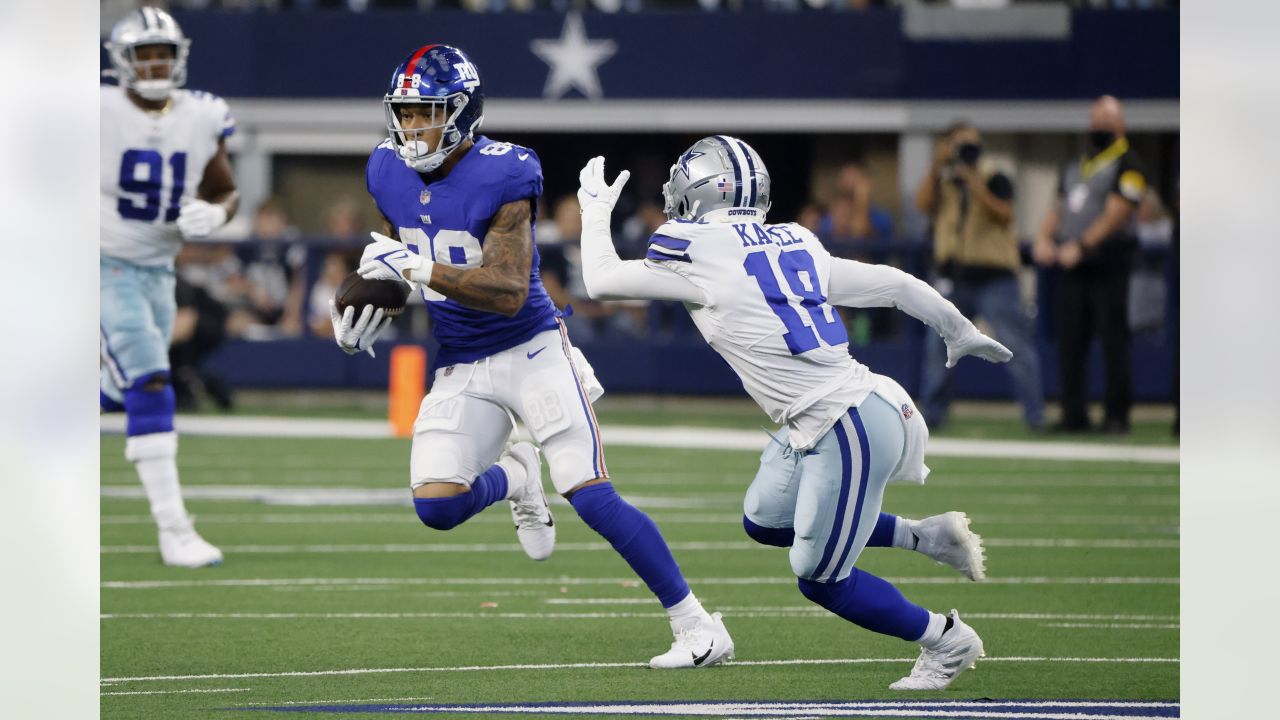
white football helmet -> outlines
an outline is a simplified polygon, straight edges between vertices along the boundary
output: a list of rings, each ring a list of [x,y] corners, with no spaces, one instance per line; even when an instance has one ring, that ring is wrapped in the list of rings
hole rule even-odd
[[[167,99],[173,90],[185,85],[187,61],[190,43],[173,17],[163,10],[150,7],[143,7],[119,20],[104,45],[109,52],[115,72],[121,84],[146,99],[156,101]],[[174,46],[174,57],[170,59],[139,61],[136,56],[138,46],[164,44]],[[140,80],[139,67],[168,66],[167,77]]]

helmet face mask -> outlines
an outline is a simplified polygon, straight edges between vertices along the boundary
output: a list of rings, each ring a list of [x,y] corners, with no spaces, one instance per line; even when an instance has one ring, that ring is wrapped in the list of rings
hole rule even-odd
[[[458,118],[466,108],[469,99],[460,93],[442,98],[399,99],[389,96],[384,101],[389,136],[398,156],[411,168],[419,172],[429,172],[438,168],[465,139],[456,127]],[[412,107],[426,117],[426,123],[407,128],[401,119],[401,108]]]
[[[417,172],[430,172],[438,169],[464,141],[473,137],[483,121],[483,98],[478,70],[460,50],[444,45],[428,45],[414,52],[394,70],[390,86],[384,96],[384,106],[388,135],[397,154],[406,165]],[[402,112],[413,107],[413,121],[402,121]]]
[[[671,219],[699,221],[713,211],[734,208],[753,208],[763,214],[769,210],[771,187],[770,176],[759,154],[746,143],[730,136],[719,135],[705,138],[693,144],[670,168],[668,181],[663,185],[664,213]]]
[[[185,84],[190,43],[174,19],[165,12],[154,8],[145,7],[127,15],[114,26],[110,38],[104,45],[109,53],[115,74],[119,79],[121,85],[147,100],[158,101],[166,100],[174,90]],[[172,49],[167,58],[157,58],[153,48],[157,46],[166,46]]]

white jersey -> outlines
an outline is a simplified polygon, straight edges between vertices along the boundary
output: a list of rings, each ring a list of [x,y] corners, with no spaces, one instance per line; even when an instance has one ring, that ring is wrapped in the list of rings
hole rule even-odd
[[[235,125],[225,100],[201,91],[175,90],[168,110],[149,114],[133,103],[121,86],[101,86],[101,253],[146,266],[171,265],[183,242],[175,223],[182,201],[194,198],[209,161],[217,154],[219,141],[233,133]]]
[[[876,386],[877,377],[849,355],[847,331],[837,310],[826,302],[832,257],[814,235],[798,224],[761,224],[749,216],[740,223],[667,222],[652,236],[646,260],[684,277],[704,292],[706,303],[688,306],[692,318],[705,339],[739,375],[747,392],[776,423],[792,426],[794,443],[803,448],[816,441],[843,412],[861,403]]]
[[[796,223],[766,224],[759,210],[739,208],[715,211],[724,215],[715,222],[669,221],[652,235],[645,261],[619,261],[608,234],[608,214],[591,208],[583,213],[584,279],[594,299],[641,297],[682,300],[705,339],[737,372],[747,392],[776,423],[788,425],[791,445],[799,450],[812,447],[839,417],[877,391],[903,410],[904,417],[924,427],[905,392],[891,379],[874,373],[849,355],[847,333],[835,305],[857,307],[896,307],[928,324],[949,340],[978,334],[976,329],[958,310],[925,283],[894,268],[832,257],[813,234]]]

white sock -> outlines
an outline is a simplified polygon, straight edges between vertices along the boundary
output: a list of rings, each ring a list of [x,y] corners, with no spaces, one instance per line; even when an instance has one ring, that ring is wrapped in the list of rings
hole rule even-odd
[[[699,601],[691,591],[684,599],[667,609],[672,629],[676,632],[703,620],[709,616]]]
[[[947,616],[929,611],[929,623],[928,624],[924,633],[916,642],[922,646],[929,648],[935,647],[941,639],[946,625]]]
[[[915,550],[918,541],[912,531],[915,521],[902,517],[898,517],[894,530],[893,547],[911,550]]]
[[[515,456],[504,454],[495,464],[502,468],[507,476],[507,491],[505,498],[509,500],[519,496],[524,492],[528,478],[528,474],[524,465]]]
[[[124,454],[135,466],[151,507],[151,514],[160,528],[176,527],[189,523],[182,497],[176,463],[177,437],[173,431],[128,437]]]

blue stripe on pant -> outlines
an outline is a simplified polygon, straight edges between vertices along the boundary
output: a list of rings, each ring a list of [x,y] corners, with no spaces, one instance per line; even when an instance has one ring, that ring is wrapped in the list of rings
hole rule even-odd
[[[785,433],[765,449],[759,471],[744,500],[744,514],[753,525],[763,528],[794,528],[795,536],[790,555],[793,571],[798,577],[827,582],[840,580],[848,576],[879,521],[885,482],[902,453],[905,437],[897,409],[873,393],[855,412],[845,416],[806,453],[790,451]]]

